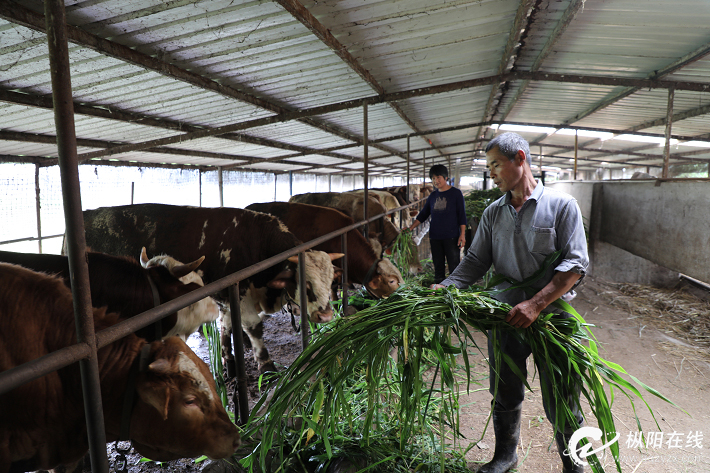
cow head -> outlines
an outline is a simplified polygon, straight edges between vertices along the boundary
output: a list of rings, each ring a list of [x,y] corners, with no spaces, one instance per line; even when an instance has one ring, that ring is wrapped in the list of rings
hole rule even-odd
[[[308,308],[309,320],[314,323],[323,323],[331,321],[333,317],[333,311],[330,304],[331,292],[331,286],[334,280],[337,276],[332,261],[343,257],[343,253],[334,253],[330,254],[320,251],[306,251],[305,256],[306,290],[308,297]],[[296,298],[300,293],[300,282],[296,272]],[[298,256],[288,258],[291,263],[298,263]]]
[[[136,386],[138,397],[131,419],[130,437],[136,450],[141,454],[153,460],[162,461],[205,455],[213,459],[229,458],[241,443],[237,428],[230,420],[215,389],[215,382],[206,364],[177,336],[151,343],[148,369],[137,375]]]
[[[219,315],[219,309],[215,301],[210,297],[206,297],[178,311],[177,321],[175,325],[166,336],[178,335],[185,339],[199,328],[202,323],[210,322],[216,320]],[[204,259],[204,256],[188,264],[184,264],[168,255],[161,255],[148,259],[146,250],[144,246],[141,253],[140,260],[143,267],[148,268],[159,266],[165,266],[173,276],[177,278],[186,285],[193,283],[199,286],[204,286],[203,280],[195,271]]]
[[[379,298],[387,297],[398,289],[401,284],[403,284],[403,279],[400,272],[392,262],[388,259],[382,259],[377,264],[376,270],[370,280],[366,282],[369,291],[375,296]]]

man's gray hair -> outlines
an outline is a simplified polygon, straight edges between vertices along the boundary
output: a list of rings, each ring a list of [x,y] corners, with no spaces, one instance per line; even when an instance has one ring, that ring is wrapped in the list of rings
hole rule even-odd
[[[524,151],[528,165],[532,168],[531,156],[528,142],[522,137],[516,133],[512,132],[507,132],[493,138],[486,147],[485,151],[486,153],[497,146],[502,154],[512,161],[520,150]]]

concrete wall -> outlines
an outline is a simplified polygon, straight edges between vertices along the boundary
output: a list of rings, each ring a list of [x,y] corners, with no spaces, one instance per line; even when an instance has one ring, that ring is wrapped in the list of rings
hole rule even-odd
[[[710,182],[703,180],[663,182],[659,180],[626,180],[622,181],[570,182],[566,181],[548,184],[576,197],[589,224],[590,238],[590,254],[593,266],[592,273],[608,279],[632,282],[646,282],[656,279],[667,280],[670,274],[680,272],[705,282],[710,281],[710,265],[707,260],[710,253]],[[646,262],[635,261],[636,256],[662,267],[649,266]],[[635,281],[628,281],[633,273],[638,273]],[[614,246],[600,245],[594,242],[600,242]],[[622,249],[624,254],[615,250]]]

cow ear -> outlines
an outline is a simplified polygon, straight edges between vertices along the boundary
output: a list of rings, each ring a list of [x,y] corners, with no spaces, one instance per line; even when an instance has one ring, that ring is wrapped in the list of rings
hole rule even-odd
[[[204,255],[192,262],[187,264],[178,265],[172,268],[171,272],[176,278],[180,278],[188,274],[196,269],[204,261],[205,257]]]
[[[167,420],[168,416],[168,411],[170,399],[170,388],[164,384],[154,386],[137,386],[137,390],[141,399],[147,404],[155,408],[160,414],[163,420]]]
[[[147,252],[145,247],[142,247],[140,258],[141,265],[145,268],[149,261],[149,259],[147,255]]]
[[[329,254],[331,261],[341,258],[344,256],[344,253],[329,253]]]

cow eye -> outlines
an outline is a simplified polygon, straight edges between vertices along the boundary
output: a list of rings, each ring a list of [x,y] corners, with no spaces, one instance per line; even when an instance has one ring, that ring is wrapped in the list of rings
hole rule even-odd
[[[197,398],[193,397],[188,397],[184,399],[185,406],[186,405],[191,406],[193,405],[197,405]]]

